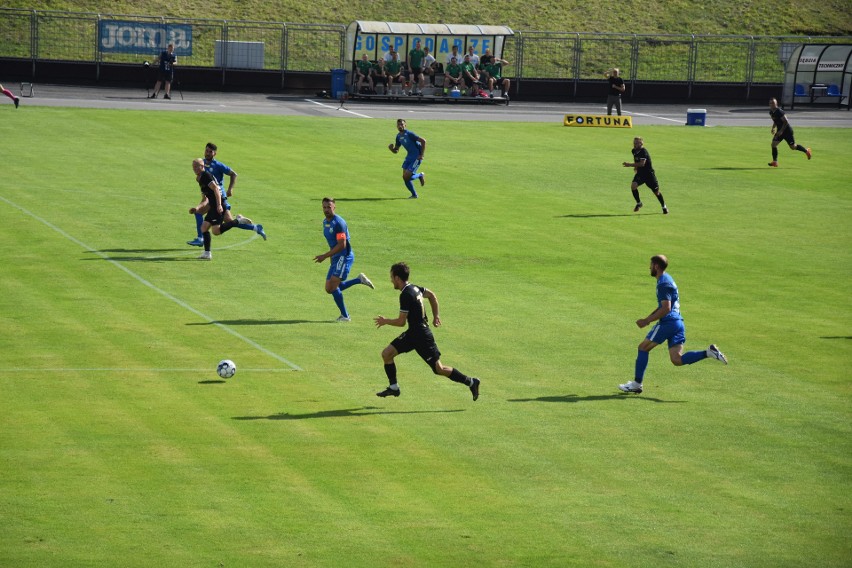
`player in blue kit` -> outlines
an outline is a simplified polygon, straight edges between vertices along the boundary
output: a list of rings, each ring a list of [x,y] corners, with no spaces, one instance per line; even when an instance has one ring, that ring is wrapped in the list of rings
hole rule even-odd
[[[391,319],[380,316],[374,318],[377,328],[387,325],[402,327],[408,324],[408,329],[392,341],[381,353],[390,386],[376,395],[380,397],[399,397],[401,393],[397,380],[397,374],[394,360],[397,355],[415,351],[432,369],[435,374],[447,377],[452,381],[468,387],[475,402],[479,397],[480,379],[463,374],[458,369],[443,365],[440,359],[441,355],[430,328],[424,305],[424,298],[428,299],[432,312],[432,323],[436,328],[441,325],[437,296],[431,290],[409,283],[410,269],[406,263],[402,262],[393,265],[390,270],[391,281],[395,289],[400,291],[400,309],[398,317]]]
[[[706,350],[683,353],[683,348],[685,341],[685,329],[680,312],[678,289],[672,277],[666,271],[669,262],[664,255],[656,255],[651,258],[650,274],[657,279],[656,292],[659,307],[647,317],[635,321],[640,330],[655,321],[659,321],[638,346],[638,354],[635,365],[635,380],[619,385],[620,390],[630,393],[641,393],[643,389],[642,384],[649,357],[649,352],[664,341],[668,342],[669,351],[671,362],[676,366],[689,365],[710,357],[727,364],[726,356],[712,343]]]
[[[209,141],[205,147],[204,160],[204,169],[213,176],[220,188],[222,203],[225,210],[225,221],[236,220],[240,229],[256,232],[266,241],[267,237],[261,225],[254,225],[251,220],[238,214],[235,219],[230,212],[231,206],[227,199],[232,196],[235,183],[238,174],[225,164],[215,159],[217,151],[217,145]],[[203,241],[201,228],[204,218],[203,214],[195,214],[197,233],[197,238],[186,243],[192,246],[203,246]],[[229,185],[225,190],[224,179],[226,174],[229,178]]]
[[[341,315],[335,321],[348,323],[351,319],[344,302],[343,291],[355,284],[364,284],[373,290],[374,286],[364,273],[360,273],[358,277],[345,281],[354,262],[354,254],[351,247],[350,237],[347,224],[343,218],[336,214],[336,204],[334,198],[326,197],[322,199],[322,206],[325,217],[323,221],[323,233],[330,248],[327,252],[314,257],[314,262],[321,263],[327,258],[331,258],[331,265],[328,271],[325,288],[326,292],[332,295]]]
[[[388,149],[395,154],[398,153],[400,147],[405,147],[407,154],[402,166],[404,184],[411,194],[410,198],[418,198],[417,193],[411,180],[418,178],[421,186],[425,185],[425,174],[417,171],[420,166],[423,159],[426,147],[426,140],[418,136],[407,128],[405,119],[397,119],[397,125],[398,133],[396,137],[395,144],[389,144]]]

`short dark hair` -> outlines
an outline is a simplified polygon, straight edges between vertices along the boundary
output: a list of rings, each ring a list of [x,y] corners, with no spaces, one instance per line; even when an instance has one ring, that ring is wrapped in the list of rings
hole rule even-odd
[[[330,203],[335,203],[335,199],[331,197],[324,197],[322,200],[323,203],[329,202]]]
[[[217,145],[216,144],[212,142],[208,142],[206,145],[206,147],[211,149],[214,151],[218,151]]]
[[[651,258],[651,263],[655,265],[665,271],[668,266],[668,260],[666,256],[662,255],[656,255]]]
[[[391,275],[399,277],[402,280],[407,282],[410,274],[410,269],[406,262],[399,262],[392,265],[391,270]]]

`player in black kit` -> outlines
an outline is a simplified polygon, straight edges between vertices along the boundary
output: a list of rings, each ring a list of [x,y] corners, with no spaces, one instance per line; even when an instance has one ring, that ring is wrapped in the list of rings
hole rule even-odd
[[[651,158],[647,150],[644,146],[643,138],[639,137],[634,137],[632,153],[634,158],[634,162],[623,162],[623,167],[633,167],[635,172],[631,187],[631,191],[636,202],[634,212],[638,212],[643,206],[639,196],[638,187],[645,183],[652,191],[657,198],[662,207],[663,214],[668,214],[668,210],[663,197],[659,189],[659,185],[652,164]]]
[[[197,259],[204,260],[212,260],[211,243],[211,230],[216,236],[238,226],[258,232],[257,227],[263,226],[246,223],[243,219],[239,221],[235,220],[224,221],[225,215],[220,188],[213,175],[206,171],[203,158],[196,158],[191,164],[202,193],[202,200],[198,205],[189,209],[189,214],[204,213],[205,217],[201,227],[204,251]]]
[[[416,351],[431,368],[435,374],[444,376],[455,382],[468,386],[475,402],[478,398],[480,382],[478,378],[468,377],[456,369],[443,365],[440,360],[441,355],[429,326],[423,300],[424,296],[429,301],[433,316],[433,326],[439,327],[441,322],[437,297],[431,290],[407,282],[411,271],[406,263],[400,262],[391,267],[390,274],[394,289],[400,290],[400,313],[396,319],[388,319],[381,316],[374,318],[377,327],[388,325],[403,327],[408,322],[408,330],[397,337],[382,352],[385,371],[389,380],[390,386],[382,392],[376,393],[378,397],[400,396],[400,390],[397,381],[394,359],[398,354]]]
[[[773,121],[773,126],[771,131],[773,135],[772,146],[772,161],[767,164],[771,167],[778,167],[778,152],[777,147],[783,139],[787,142],[791,150],[797,150],[806,154],[808,160],[811,159],[812,153],[810,148],[806,148],[795,143],[793,129],[787,120],[784,110],[779,107],[776,98],[769,99],[770,116]]]

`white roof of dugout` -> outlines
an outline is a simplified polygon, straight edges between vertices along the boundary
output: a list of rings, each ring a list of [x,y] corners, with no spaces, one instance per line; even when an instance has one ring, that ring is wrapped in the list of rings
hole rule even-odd
[[[515,33],[507,26],[452,24],[423,24],[373,21],[355,21],[360,32],[371,34],[418,35],[478,36],[511,36]]]

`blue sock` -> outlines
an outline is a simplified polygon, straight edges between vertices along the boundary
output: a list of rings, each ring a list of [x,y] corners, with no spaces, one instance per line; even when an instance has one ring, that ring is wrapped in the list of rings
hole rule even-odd
[[[641,384],[643,380],[644,374],[648,364],[649,358],[649,352],[638,350],[635,367],[635,381]]]
[[[201,227],[203,223],[205,217],[201,214],[196,213],[195,216],[196,223],[197,229],[197,234],[198,238],[202,238],[202,234]]]
[[[405,185],[407,189],[411,192],[412,195],[416,197],[417,195],[416,191],[410,179],[409,181],[405,181]]]
[[[708,357],[706,351],[702,350],[703,351],[691,351],[683,354],[682,358],[682,362],[687,365],[689,365],[704,359]]]
[[[332,292],[332,296],[341,313],[341,315],[345,317],[349,317],[349,315],[345,305],[342,291],[339,288]]]
[[[341,292],[356,284],[360,284],[361,282],[359,278],[353,278],[340,284],[339,289]]]

